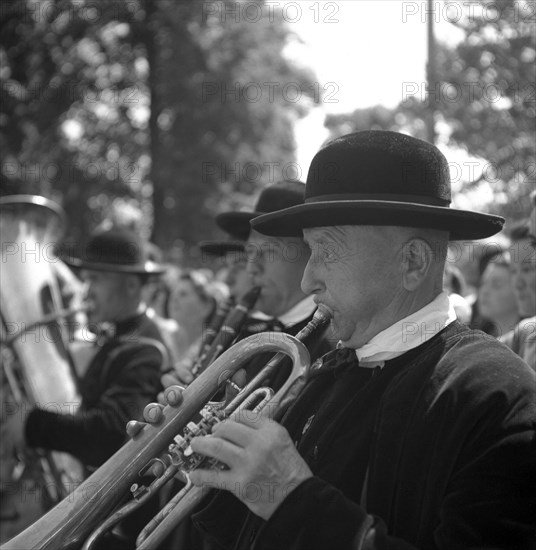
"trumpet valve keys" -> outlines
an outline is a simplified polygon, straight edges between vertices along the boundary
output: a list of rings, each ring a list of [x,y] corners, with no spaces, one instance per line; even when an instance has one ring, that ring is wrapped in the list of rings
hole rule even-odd
[[[189,435],[194,436],[198,435],[201,431],[201,427],[197,424],[194,422],[189,422],[186,427],[189,433]]]

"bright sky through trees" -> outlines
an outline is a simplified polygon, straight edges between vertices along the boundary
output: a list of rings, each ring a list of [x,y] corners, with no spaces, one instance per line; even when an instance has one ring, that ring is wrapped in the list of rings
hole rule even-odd
[[[325,0],[320,2],[303,1],[298,3],[301,9],[301,13],[288,6],[287,19],[290,27],[304,43],[295,42],[287,50],[288,55],[315,70],[319,88],[324,90],[324,98],[308,117],[298,122],[295,129],[298,148],[297,154],[298,162],[304,169],[304,178],[311,159],[328,134],[323,124],[326,113],[342,113],[379,104],[392,108],[417,86],[419,90],[424,90],[427,47],[426,26],[428,16],[425,1],[385,0],[347,0],[334,2]],[[443,2],[436,1],[435,29],[438,39],[454,44],[463,36],[448,20],[455,21],[459,15],[451,1],[443,10]]]

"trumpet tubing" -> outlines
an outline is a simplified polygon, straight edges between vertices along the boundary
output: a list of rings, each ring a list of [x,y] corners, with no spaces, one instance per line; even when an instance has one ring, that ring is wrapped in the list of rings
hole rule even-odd
[[[196,467],[201,459],[184,452],[189,446],[189,439],[200,432],[189,424],[219,388],[256,354],[264,352],[278,352],[291,358],[293,365],[291,373],[279,391],[274,395],[267,393],[260,400],[266,406],[278,407],[281,400],[299,383],[303,380],[309,367],[310,357],[305,345],[296,338],[283,333],[262,333],[242,340],[225,352],[183,391],[183,399],[179,407],[165,406],[162,420],[156,425],[148,424],[70,495],[34,524],[10,541],[1,546],[1,550],[35,549],[46,550],[63,550],[79,548],[93,531],[102,532],[100,526],[123,499],[132,485],[156,463],[162,463],[165,470],[158,479],[165,481],[186,463]],[[172,525],[188,515],[202,496],[198,488],[185,492],[173,507],[173,516],[165,522]],[[164,535],[155,528],[161,523],[157,520],[143,532],[141,548],[152,548]],[[222,418],[231,416],[248,399],[247,395],[228,404],[223,412],[213,414]],[[175,470],[159,458],[167,453],[176,453]],[[329,318],[322,312],[317,312],[316,326],[322,326]],[[206,420],[205,425],[208,434],[215,420]],[[175,438],[184,431],[187,439]],[[155,483],[158,489],[163,483]],[[90,548],[91,542],[84,547]],[[89,538],[94,540],[96,535]]]

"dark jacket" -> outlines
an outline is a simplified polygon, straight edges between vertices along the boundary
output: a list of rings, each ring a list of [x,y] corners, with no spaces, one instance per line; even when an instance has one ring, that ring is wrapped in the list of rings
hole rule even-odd
[[[535,417],[536,378],[527,365],[504,346],[483,333],[469,330],[456,321],[429,341],[373,370],[336,359],[337,351],[328,355],[322,367],[313,371],[310,381],[283,421],[315,475],[293,490],[267,523],[247,511],[244,505],[227,492],[219,492],[206,508],[193,517],[211,547],[268,550],[442,549],[534,549],[536,538],[536,462]]]
[[[306,318],[294,325],[287,327],[283,326],[279,321],[275,321],[261,322],[257,320],[249,320],[245,325],[237,337],[237,341],[256,334],[268,331],[282,332],[295,336],[313,319],[313,313]],[[306,346],[310,354],[311,362],[327,353],[335,347],[336,341],[328,337],[331,335],[330,325],[316,333],[312,333],[307,340],[303,342]],[[271,352],[264,352],[254,356],[246,365],[247,377],[248,381],[264,367],[275,354]],[[280,365],[278,371],[270,381],[270,386],[277,390],[285,381],[292,365],[291,359],[285,359]]]
[[[198,531],[194,529],[191,521],[185,521],[167,539],[159,548],[159,550],[175,549],[182,550],[197,550],[205,547]],[[239,334],[237,341],[261,332],[271,331],[282,332],[295,336],[311,321],[313,313],[305,319],[290,327],[285,327],[276,322],[270,321],[266,322],[251,318],[247,321]],[[335,342],[330,338],[331,330],[328,326],[319,333],[313,333],[309,339],[303,343],[307,346],[312,362],[333,349]],[[267,364],[274,354],[269,352],[257,355],[246,365],[248,381]],[[285,359],[280,365],[278,372],[271,382],[271,387],[278,388],[286,379],[286,375],[291,366],[291,360]],[[178,492],[178,486],[174,489]]]
[[[101,464],[120,448],[126,439],[125,425],[129,420],[140,419],[145,405],[155,400],[161,388],[160,382],[162,354],[150,341],[163,342],[157,327],[144,313],[117,324],[114,337],[107,340],[93,358],[80,384],[81,405],[75,415],[62,414],[37,408],[30,411],[25,428],[26,441],[30,446],[70,453],[87,466],[97,466]]]

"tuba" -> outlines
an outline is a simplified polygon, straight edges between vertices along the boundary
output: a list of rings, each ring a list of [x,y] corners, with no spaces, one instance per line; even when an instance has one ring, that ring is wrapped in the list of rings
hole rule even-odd
[[[65,309],[60,292],[60,281],[65,282],[64,273],[55,252],[65,224],[65,214],[57,204],[43,197],[30,195],[13,195],[0,198],[0,234],[2,250],[0,269],[0,311],[1,321],[0,332],[2,384],[1,388],[2,422],[11,414],[26,414],[25,407],[39,405],[56,411],[63,406],[72,412],[79,404],[75,374],[67,343],[64,320],[74,317],[75,310]],[[14,460],[8,441],[2,441],[2,488],[15,485],[25,469],[31,469],[49,503],[56,504],[83,480],[82,464],[66,453],[25,450],[22,460]]]
[[[18,536],[1,546],[1,550],[36,549],[44,550],[91,549],[103,533],[110,529],[133,510],[142,505],[166,483],[179,473],[187,484],[140,533],[137,543],[139,549],[155,548],[180,521],[189,516],[204,495],[201,488],[191,486],[188,480],[188,472],[198,467],[224,467],[192,452],[188,442],[196,435],[208,434],[216,423],[247,410],[256,412],[265,407],[271,407],[277,416],[293,401],[303,386],[309,369],[310,356],[302,341],[313,332],[322,329],[329,320],[329,314],[319,309],[310,323],[295,337],[282,333],[262,333],[248,337],[234,345],[220,356],[185,389],[171,386],[165,392],[180,392],[180,399],[173,400],[176,405],[168,405],[163,409],[162,418],[157,424],[146,424],[114,455],[70,495],[44,516]],[[204,408],[214,394],[248,361],[255,355],[264,352],[277,352],[264,368],[227,404],[215,410]],[[273,374],[288,355],[293,363],[289,376],[277,392],[263,385]],[[148,476],[154,479],[149,485],[140,485]],[[132,498],[123,505],[130,488]]]

